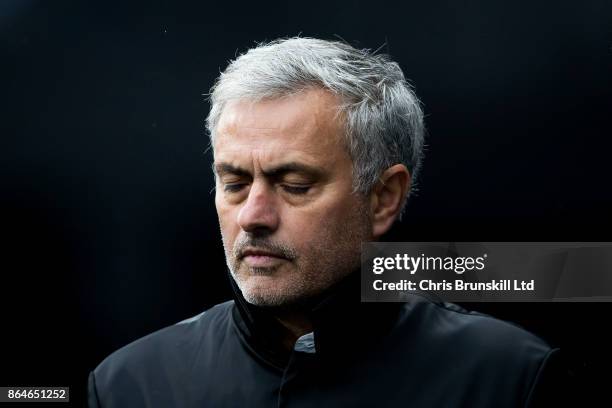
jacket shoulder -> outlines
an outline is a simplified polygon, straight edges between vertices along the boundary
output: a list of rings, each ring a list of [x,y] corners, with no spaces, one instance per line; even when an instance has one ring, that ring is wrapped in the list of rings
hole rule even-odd
[[[230,321],[231,311],[234,301],[229,301],[214,306],[195,316],[147,335],[117,350],[104,359],[90,374],[89,385],[90,406],[96,406],[92,399],[103,401],[107,395],[130,395],[141,392],[145,383],[147,387],[166,386],[181,380],[190,372],[189,362],[194,362],[204,343],[221,341]]]
[[[564,376],[564,368],[559,359],[559,349],[551,347],[546,341],[516,324],[493,317],[486,314],[468,310],[456,304],[439,302],[419,296],[402,306],[396,337],[399,345],[409,355],[406,364],[421,369],[421,376],[429,381],[450,381],[454,386],[448,388],[444,398],[462,398],[470,394],[475,406],[534,406],[541,401],[549,401],[554,394],[551,390],[557,390],[558,379]],[[446,370],[439,369],[447,366]]]
[[[435,350],[437,356],[456,363],[469,373],[478,373],[490,380],[501,376],[523,382],[522,386],[526,390],[535,380],[538,373],[551,355],[558,350],[536,335],[515,324],[481,313],[467,310],[458,305],[450,303],[438,303],[426,300],[410,303],[404,307],[401,320],[403,338],[408,338],[415,333],[420,333],[418,337],[419,345],[423,350]]]

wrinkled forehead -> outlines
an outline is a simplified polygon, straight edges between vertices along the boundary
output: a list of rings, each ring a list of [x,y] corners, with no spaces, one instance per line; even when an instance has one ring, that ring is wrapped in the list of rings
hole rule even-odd
[[[215,160],[230,155],[252,151],[256,151],[265,156],[302,154],[306,156],[333,156],[345,150],[344,125],[339,109],[339,99],[329,92],[319,89],[314,89],[278,98],[254,101],[246,99],[230,101],[224,107],[217,124],[213,145]]]

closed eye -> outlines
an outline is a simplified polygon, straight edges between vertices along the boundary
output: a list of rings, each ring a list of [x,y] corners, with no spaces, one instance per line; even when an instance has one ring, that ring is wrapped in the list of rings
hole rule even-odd
[[[224,191],[226,192],[233,193],[238,192],[247,184],[241,183],[231,183],[233,184],[228,184],[224,185]]]
[[[306,185],[292,185],[284,184],[280,186],[287,192],[291,194],[299,195],[307,193],[311,187],[312,186]]]

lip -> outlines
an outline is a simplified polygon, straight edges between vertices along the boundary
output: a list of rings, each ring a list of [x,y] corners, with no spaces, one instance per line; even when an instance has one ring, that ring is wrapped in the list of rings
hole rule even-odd
[[[243,251],[241,256],[244,261],[251,267],[271,267],[277,265],[282,262],[288,260],[282,256],[266,250],[254,249],[250,248]]]

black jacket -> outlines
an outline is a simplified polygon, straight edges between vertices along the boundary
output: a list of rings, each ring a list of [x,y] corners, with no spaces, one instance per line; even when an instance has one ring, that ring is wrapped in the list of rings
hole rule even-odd
[[[235,299],[215,306],[199,315],[144,337],[111,354],[89,376],[89,407],[318,407],[521,407],[561,403],[553,400],[561,390],[555,389],[559,349],[552,348],[539,338],[512,324],[484,315],[467,311],[454,304],[434,302],[419,296],[406,303],[359,303],[359,280],[357,274],[337,287],[313,309],[314,347],[288,352],[278,344],[280,325],[264,311],[247,303],[234,285]]]

